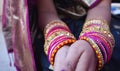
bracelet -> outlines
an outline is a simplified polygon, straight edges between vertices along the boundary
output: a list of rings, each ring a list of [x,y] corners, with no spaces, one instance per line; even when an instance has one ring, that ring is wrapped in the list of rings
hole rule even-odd
[[[57,31],[57,32],[52,34],[52,35],[47,38],[46,38],[44,46],[45,48],[44,52],[45,51],[47,55],[48,53],[47,54],[48,49],[48,45],[49,47],[50,42],[54,41],[54,39],[59,38],[61,36],[67,36],[73,38],[71,39],[75,39],[74,35],[66,31]]]
[[[55,20],[51,22],[46,25],[44,31],[44,35],[45,35],[49,32],[47,31],[51,31],[49,30],[53,28],[53,27],[60,26],[64,27],[68,29],[69,29],[67,25],[63,22],[59,20]]]
[[[101,52],[103,55],[104,63],[107,63],[108,59],[107,53],[105,48],[101,42],[98,40],[96,39],[94,40],[98,46],[99,47],[100,47]]]
[[[92,38],[94,41],[96,40],[101,42],[103,44],[100,46],[104,46],[105,49],[107,53],[107,61],[104,63],[109,62],[110,59],[112,54],[112,50],[111,50],[110,46],[104,38],[95,34],[90,34],[86,35],[82,35],[85,36]],[[101,49],[103,47],[98,47]],[[102,49],[101,52],[103,52]],[[96,44],[99,45],[101,44]],[[105,56],[104,54],[103,56]],[[105,60],[105,59],[104,58],[104,60]]]
[[[46,35],[45,37],[47,38],[48,37],[52,34],[58,31],[63,31],[72,32],[70,30],[64,27],[60,26],[56,27],[56,26],[50,30]]]
[[[46,54],[48,54],[48,52],[47,52],[50,44],[52,43],[50,42],[56,41],[58,39],[63,38],[60,36],[66,37],[64,36],[69,37],[73,39],[75,39],[75,37],[71,34],[67,32],[61,32],[63,31],[59,32],[56,32],[59,34],[55,36],[54,34],[47,39],[45,41],[45,45],[44,46]]]
[[[96,51],[98,51],[99,49],[99,54],[103,55],[102,56],[102,58],[100,58],[102,59],[98,58],[98,70],[100,70],[104,64],[105,63],[109,62],[111,58],[112,54],[112,51],[115,44],[115,41],[113,36],[110,31],[110,29],[108,23],[104,20],[96,19],[93,19],[86,21],[84,25],[81,33],[80,34],[79,39],[82,40],[87,40],[85,41],[89,42],[96,54],[97,55]],[[101,65],[99,62],[101,59],[103,62]],[[100,48],[95,50],[93,46],[96,46],[96,48]]]
[[[82,33],[81,36],[86,34],[91,35],[101,36],[99,37],[102,38],[110,45],[110,48],[113,48],[115,43],[114,39],[113,38],[112,34],[110,35],[111,34],[106,34],[98,32],[84,32],[86,33]],[[108,40],[109,40],[109,41],[108,42]]]
[[[72,33],[71,35],[71,32],[67,26],[66,24],[61,21],[57,20],[56,20],[54,21],[53,21],[46,25],[45,29],[44,30],[45,42],[44,46],[44,50],[46,54],[48,57],[48,59],[51,65],[53,66],[54,64],[54,59],[57,52],[62,46],[67,45],[71,45],[74,41],[75,43],[76,39]]]
[[[105,20],[97,19],[89,19],[91,20],[87,20],[84,25],[84,27],[86,27],[91,24],[100,24],[104,25],[108,28],[109,28],[108,25],[108,24]]]
[[[65,45],[69,45],[75,42],[77,40],[73,39],[69,39],[64,41],[63,41],[57,45],[53,51],[51,53],[49,57],[50,62],[53,67],[54,64],[54,59],[55,55],[60,48]]]
[[[81,36],[80,39],[80,40],[84,40],[88,42],[88,44],[89,42],[94,51],[98,59],[98,70],[99,70],[103,67],[104,63],[103,56],[98,46],[92,39],[85,36]]]

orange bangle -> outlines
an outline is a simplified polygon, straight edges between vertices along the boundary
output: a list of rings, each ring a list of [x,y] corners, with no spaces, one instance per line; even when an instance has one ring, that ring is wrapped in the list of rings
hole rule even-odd
[[[51,55],[50,62],[53,67],[54,65],[54,59],[55,55],[57,52],[62,46],[71,44],[75,42],[77,40],[73,39],[69,39],[65,41],[64,41],[58,45],[57,46],[53,51]]]
[[[101,70],[102,66],[103,68],[104,62],[103,56],[97,44],[91,39],[84,36],[83,36],[79,38],[81,39],[79,40],[85,40],[90,43],[90,44],[94,51],[98,59],[98,70]]]

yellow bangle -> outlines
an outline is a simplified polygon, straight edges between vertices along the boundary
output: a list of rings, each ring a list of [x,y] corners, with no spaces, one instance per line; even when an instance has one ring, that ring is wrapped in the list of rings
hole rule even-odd
[[[73,39],[75,39],[74,35],[66,31],[58,31],[60,32],[56,32],[51,35],[47,38],[46,38],[44,46],[44,50],[47,55],[47,53],[49,44],[56,38],[64,35],[65,36],[69,37]]]
[[[48,31],[52,28],[56,26],[61,26],[65,27],[69,29],[67,25],[63,22],[59,20],[55,20],[51,22],[46,25],[44,31],[44,33],[45,37],[47,32],[48,34]]]

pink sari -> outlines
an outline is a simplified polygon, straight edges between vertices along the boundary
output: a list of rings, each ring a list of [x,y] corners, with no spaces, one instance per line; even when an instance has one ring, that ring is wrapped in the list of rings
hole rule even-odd
[[[36,70],[35,65],[34,57],[32,47],[31,37],[30,35],[29,22],[28,11],[28,7],[27,0],[4,0],[3,12],[2,21],[3,25],[2,23],[3,27],[3,32],[8,32],[8,34],[4,34],[5,38],[9,38],[5,40],[7,41],[6,42],[8,50],[11,49],[13,49],[13,51],[15,55],[15,65],[18,71],[34,71]]]

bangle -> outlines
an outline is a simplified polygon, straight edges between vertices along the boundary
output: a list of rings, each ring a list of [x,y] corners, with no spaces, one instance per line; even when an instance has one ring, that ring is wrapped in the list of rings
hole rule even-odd
[[[49,60],[51,65],[53,66],[54,64],[54,59],[57,52],[61,47],[65,45],[69,45],[76,41],[76,40],[73,34],[71,34],[71,32],[65,23],[61,22],[63,21],[55,20],[57,21],[53,21],[46,25],[45,29],[44,30],[45,42],[44,46],[44,50],[47,56],[48,56],[48,60]]]
[[[55,34],[51,35],[50,37],[45,40],[45,46],[44,44],[46,54],[48,54],[48,51],[47,53],[50,43],[51,45],[51,42],[55,41],[63,37],[60,36],[67,37],[69,37],[73,39],[75,39],[75,37],[71,34],[67,32],[64,32],[60,31],[62,32],[57,32],[58,34],[57,35]]]
[[[105,63],[107,63],[108,58],[107,53],[105,48],[101,42],[102,41],[100,41],[96,39],[94,40],[98,46],[98,48],[99,46],[102,54],[103,54],[104,62]]]
[[[92,39],[85,36],[81,36],[80,39],[80,40],[84,40],[88,42],[88,44],[89,42],[94,51],[98,59],[98,70],[99,70],[103,67],[104,63],[103,57],[101,52],[98,46]]]
[[[114,47],[115,42],[111,33],[110,34],[106,34],[98,32],[89,32],[91,31],[83,33],[82,32],[81,36],[86,34],[90,35],[94,35],[99,36],[99,37],[104,39],[110,46],[110,48],[112,48]],[[109,40],[109,41],[108,42],[108,40]],[[113,49],[111,49],[111,50],[112,50]]]
[[[60,42],[62,43],[57,44],[57,45],[51,53],[49,57],[50,62],[52,66],[54,65],[54,61],[55,55],[60,48],[65,45],[69,45],[76,41],[75,39],[69,39],[67,40]]]
[[[47,38],[46,37],[45,44],[44,45],[46,54],[49,54],[47,53],[49,46],[50,43],[51,45],[51,42],[55,40],[55,39],[60,37],[61,36],[67,36],[73,38],[71,39],[75,39],[74,35],[66,31],[58,31],[54,33]]]
[[[45,37],[47,33],[48,35],[48,31],[51,31],[49,30],[57,26],[61,26],[66,28],[69,29],[65,23],[59,20],[55,20],[51,22],[46,25],[44,31],[44,33]]]
[[[48,37],[52,34],[58,31],[63,31],[72,32],[70,30],[62,26],[58,26],[57,28],[56,26],[50,30],[46,35],[45,37],[47,38]]]
[[[106,63],[110,61],[112,55],[112,51],[115,44],[115,41],[113,35],[111,34],[109,26],[107,22],[103,20],[97,19],[93,19],[86,21],[84,25],[81,33],[80,34],[79,38],[80,40],[84,40],[88,41],[91,45],[91,46],[95,46],[99,48],[100,49],[96,49],[101,51],[98,53],[100,54],[101,52],[101,54],[103,58],[104,63]],[[100,59],[98,57],[98,70],[100,70],[101,69],[101,65],[99,63]],[[93,48],[96,54],[97,56],[96,50],[94,48]],[[103,62],[102,65],[104,65]]]
[[[102,44],[102,46],[104,46],[105,49],[107,53],[107,61],[105,63],[109,61],[111,57],[112,53],[112,51],[109,44],[107,42],[104,38],[95,34],[90,34],[86,35],[82,35],[85,36],[92,38],[94,41],[96,40],[100,41]],[[98,47],[101,49],[102,47]],[[100,45],[99,43],[98,45]],[[102,50],[101,52],[103,52]],[[103,56],[105,56],[104,54]],[[105,59],[104,58],[104,60],[105,60]]]

